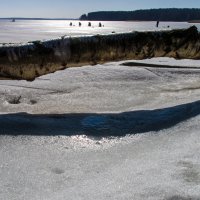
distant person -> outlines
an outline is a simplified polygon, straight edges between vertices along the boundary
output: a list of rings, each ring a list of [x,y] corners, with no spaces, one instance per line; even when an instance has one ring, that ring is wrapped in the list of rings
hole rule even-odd
[[[88,26],[91,27],[91,22],[90,23],[89,21]]]
[[[73,25],[71,21],[70,24],[71,27]]]
[[[80,28],[82,24],[80,23],[82,22],[79,22],[79,26]]]
[[[99,27],[102,27],[102,25],[100,21],[99,23]]]
[[[159,27],[159,23],[161,22],[157,21],[156,25],[157,29]]]

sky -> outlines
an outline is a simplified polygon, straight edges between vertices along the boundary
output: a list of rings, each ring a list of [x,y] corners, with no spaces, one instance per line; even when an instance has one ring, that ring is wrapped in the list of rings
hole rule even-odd
[[[82,14],[94,11],[103,11],[124,10],[129,10],[127,11],[140,9],[159,8],[200,8],[200,0],[0,0],[0,17],[33,17],[38,18],[36,17],[57,18],[79,18]]]

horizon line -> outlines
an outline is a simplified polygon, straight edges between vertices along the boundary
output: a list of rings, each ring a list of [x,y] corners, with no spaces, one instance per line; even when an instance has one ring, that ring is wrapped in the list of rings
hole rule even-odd
[[[88,13],[101,12],[131,12],[145,10],[151,10],[168,9],[200,9],[200,8],[188,8],[184,7],[186,8],[169,7],[167,8],[150,8],[144,9],[140,8],[142,9],[130,10],[107,10],[91,11],[86,13],[82,13],[79,17],[12,17],[14,16],[8,17],[0,17],[0,19],[36,19],[40,20],[38,19],[49,20],[78,20],[81,16],[82,15],[86,14],[87,15]]]

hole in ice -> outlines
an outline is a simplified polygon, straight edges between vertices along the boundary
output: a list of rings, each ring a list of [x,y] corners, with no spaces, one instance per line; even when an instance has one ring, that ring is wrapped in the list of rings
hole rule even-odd
[[[34,105],[35,103],[36,105],[37,101],[32,99],[31,101],[30,99],[30,104]]]
[[[7,101],[8,103],[13,104],[20,104],[21,103],[20,99],[21,101],[21,96],[12,96],[8,98]]]
[[[56,174],[63,174],[65,171],[62,169],[58,168],[54,168],[53,170],[52,168],[52,172]]]

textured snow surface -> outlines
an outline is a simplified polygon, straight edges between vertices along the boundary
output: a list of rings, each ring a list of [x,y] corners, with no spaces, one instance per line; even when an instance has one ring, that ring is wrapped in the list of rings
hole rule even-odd
[[[161,58],[137,61],[125,61],[93,66],[87,66],[79,68],[71,68],[41,77],[32,82],[20,81],[0,80],[0,161],[0,199],[17,200],[31,199],[48,200],[107,199],[166,200],[187,199],[196,200],[200,198],[200,117],[200,67],[200,61],[180,60]],[[145,63],[175,66],[172,68],[146,67]],[[126,62],[141,62],[143,66],[136,67],[132,66],[122,66]],[[184,66],[189,68],[176,68],[176,66]]]

